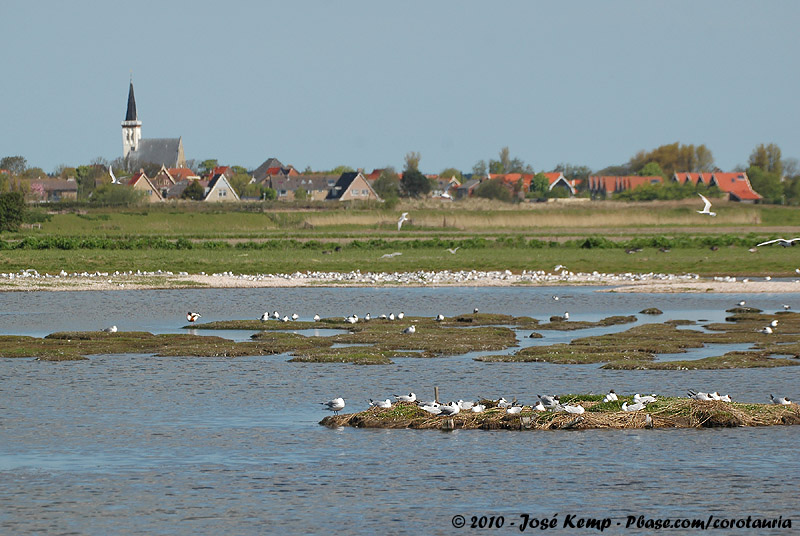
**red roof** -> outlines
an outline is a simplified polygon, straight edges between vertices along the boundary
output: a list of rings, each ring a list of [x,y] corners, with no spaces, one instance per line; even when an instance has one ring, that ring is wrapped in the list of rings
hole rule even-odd
[[[146,177],[145,173],[141,171],[136,173],[129,179],[129,180],[127,184],[129,186],[133,186],[143,177],[147,178]]]
[[[603,190],[607,192],[618,192],[632,189],[645,184],[662,183],[662,177],[658,176],[593,176],[589,177],[589,190],[594,191]]]
[[[682,184],[689,182],[695,185],[702,181],[704,184],[717,186],[720,190],[739,200],[757,201],[763,197],[754,191],[745,172],[723,172],[703,173],[675,172],[673,179]]]
[[[187,168],[169,168],[168,171],[171,176],[176,180],[176,182],[190,177],[194,177],[195,173],[191,169]]]

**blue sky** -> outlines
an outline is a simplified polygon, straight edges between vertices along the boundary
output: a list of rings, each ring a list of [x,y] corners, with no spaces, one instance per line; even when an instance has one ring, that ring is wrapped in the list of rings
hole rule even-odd
[[[681,1],[652,2],[620,0],[563,2],[375,1],[212,2],[206,1],[4,1],[2,10],[3,36],[0,59],[5,71],[0,109],[0,156],[23,155],[30,165],[52,171],[56,166],[84,164],[99,156],[112,160],[122,154],[121,129],[131,71],[144,137],[183,137],[187,158],[255,167],[272,155],[299,168],[328,169],[341,164],[368,169],[390,165],[402,168],[406,152],[421,152],[421,170],[432,173],[452,166],[468,172],[479,159],[495,158],[503,146],[540,172],[565,162],[597,169],[625,162],[638,151],[673,142],[707,145],[722,170],[744,164],[757,143],[778,143],[785,157],[800,157],[800,75],[796,57],[800,47],[800,2]]]

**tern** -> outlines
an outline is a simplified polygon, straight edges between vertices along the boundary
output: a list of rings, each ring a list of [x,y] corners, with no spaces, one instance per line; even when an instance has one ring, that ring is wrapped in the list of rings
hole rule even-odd
[[[790,310],[791,308],[791,306],[787,304],[783,304],[783,309],[786,310]]]
[[[611,389],[609,393],[603,398],[603,403],[608,402],[615,401],[619,400],[617,395],[613,389]]]
[[[406,334],[413,334],[416,332],[416,328],[415,325],[411,325],[403,330],[403,333]]]
[[[773,331],[772,327],[768,326],[766,326],[760,330],[761,333],[768,334],[772,334],[773,332]]]
[[[791,400],[787,397],[785,397],[775,398],[771,393],[770,398],[773,404],[782,405],[791,405]]]
[[[288,315],[284,315],[281,319],[281,322],[289,322],[290,318],[289,319]]]
[[[403,223],[407,221],[409,221],[408,214],[407,212],[402,213],[402,214],[398,220],[397,225],[398,231],[400,231]]]
[[[447,251],[449,251],[452,255],[456,254],[456,253],[460,247],[455,247],[457,248],[448,248]]]
[[[357,315],[353,314],[354,315],[345,318],[345,321],[348,323],[354,324],[358,322],[358,318]]]
[[[744,300],[742,300],[737,303],[737,305],[740,307],[744,307],[746,303],[746,301]]]
[[[628,406],[627,402],[623,402],[622,407],[622,411],[628,412],[632,412],[641,410],[645,408],[645,404],[643,402],[639,402]]]
[[[394,321],[396,317],[394,313],[390,313],[388,316],[388,320],[393,321]]]
[[[369,312],[365,314],[364,320],[365,322],[369,322],[371,319],[371,315]]]
[[[276,319],[280,319],[280,315],[278,311],[277,310],[272,312],[272,318]]]
[[[196,312],[188,312],[187,315],[187,320],[190,322],[194,322],[199,318],[201,317],[201,314]]]
[[[770,327],[774,328],[777,327],[777,326],[779,322],[778,320],[772,320],[770,323]]]
[[[567,312],[565,312],[563,316],[564,320],[569,320],[569,313]]]
[[[340,411],[345,407],[345,402],[343,398],[339,397],[326,402],[323,402],[322,405],[326,406],[325,410],[326,409],[332,411],[336,414]]]
[[[404,312],[401,311],[401,312],[397,314],[396,318],[400,320],[401,320],[405,317]]]
[[[473,309],[473,314],[477,314],[479,313],[479,309],[477,307]]]
[[[370,398],[370,405],[376,407],[383,409],[387,409],[392,407],[392,404],[390,399],[374,401]]]
[[[291,320],[296,321],[298,320],[299,316],[297,313],[293,313],[291,316]]]
[[[705,204],[703,210],[699,211],[695,211],[700,214],[705,214],[713,217],[717,215],[715,212],[711,212],[710,209],[712,205],[710,201],[704,196],[702,194],[698,194],[704,202]]]
[[[784,247],[788,247],[793,246],[795,242],[800,241],[800,236],[795,238],[788,239],[780,238],[776,239],[767,241],[757,244],[757,247],[777,243]]]
[[[416,397],[415,393],[412,392],[408,394],[410,395],[395,395],[395,398],[400,402],[412,402],[412,403],[416,401]]]

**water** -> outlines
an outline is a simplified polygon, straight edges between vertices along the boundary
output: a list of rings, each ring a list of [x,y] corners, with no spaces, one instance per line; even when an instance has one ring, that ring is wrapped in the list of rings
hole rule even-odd
[[[796,452],[800,426],[711,430],[644,430],[516,433],[512,432],[329,429],[316,424],[326,414],[318,403],[338,395],[347,399],[347,411],[365,409],[368,401],[411,391],[429,399],[436,384],[443,399],[510,396],[529,402],[539,393],[602,392],[684,394],[687,389],[728,392],[737,400],[766,402],[770,394],[799,398],[800,368],[706,371],[606,371],[595,365],[569,366],[540,363],[479,363],[464,355],[432,359],[397,359],[389,366],[288,363],[286,355],[237,358],[159,358],[146,355],[102,355],[78,362],[56,363],[2,359],[0,367],[0,534],[262,534],[266,533],[411,534],[469,533],[451,526],[453,515],[505,515],[506,527],[487,532],[516,533],[508,524],[522,513],[559,518],[559,533],[582,533],[561,528],[565,516],[612,517],[624,525],[625,517],[794,516],[800,495],[795,485],[800,466]],[[660,317],[639,316],[641,322],[678,318],[716,322],[740,299],[771,312],[787,302],[800,307],[800,295],[658,295],[601,293],[592,288],[312,289],[194,290],[0,294],[0,334],[43,335],[54,331],[98,329],[113,322],[123,330],[181,333],[187,310],[200,310],[205,321],[256,318],[267,309],[305,317],[405,311],[409,315],[459,314],[473,309],[546,319],[567,309],[572,320],[592,320],[654,306],[666,312]],[[542,331],[546,338],[530,341],[547,344],[590,333],[584,329],[573,333]],[[631,533],[615,526],[605,533]]]

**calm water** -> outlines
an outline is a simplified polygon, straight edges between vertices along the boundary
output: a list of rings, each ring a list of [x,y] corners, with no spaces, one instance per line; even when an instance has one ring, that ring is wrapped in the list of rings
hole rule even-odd
[[[540,393],[618,391],[683,395],[688,388],[729,392],[738,400],[764,402],[771,393],[798,398],[799,368],[731,371],[604,371],[595,366],[565,366],[535,363],[483,364],[464,356],[429,359],[398,359],[390,366],[291,364],[285,355],[231,359],[158,358],[147,355],[101,355],[82,362],[54,363],[0,359],[0,534],[244,534],[283,533],[394,534],[452,534],[472,532],[451,527],[453,515],[505,515],[506,527],[481,532],[510,534],[520,532],[509,525],[520,513],[559,518],[559,533],[590,533],[560,528],[565,516],[612,517],[624,525],[625,517],[792,516],[798,527],[800,460],[796,453],[800,427],[773,427],[761,429],[534,432],[437,431],[328,429],[316,424],[325,414],[318,402],[343,395],[350,411],[363,409],[369,400],[412,391],[429,399],[436,384],[443,399],[513,396],[530,403]],[[601,293],[592,288],[416,289],[262,289],[0,294],[0,334],[42,335],[60,330],[91,330],[115,324],[122,330],[181,332],[187,310],[201,310],[204,321],[256,318],[268,309],[310,317],[405,311],[409,315],[457,314],[473,310],[546,318],[569,310],[572,320],[594,320],[613,314],[634,314],[645,307],[660,307],[668,318],[721,321],[725,310],[741,299],[771,312],[787,302],[800,309],[800,295],[658,295]],[[570,333],[548,332],[535,344],[550,344],[593,333],[585,330]],[[614,526],[605,533],[637,533]],[[786,534],[790,531],[766,530],[761,534]],[[746,530],[713,533],[745,534]]]

